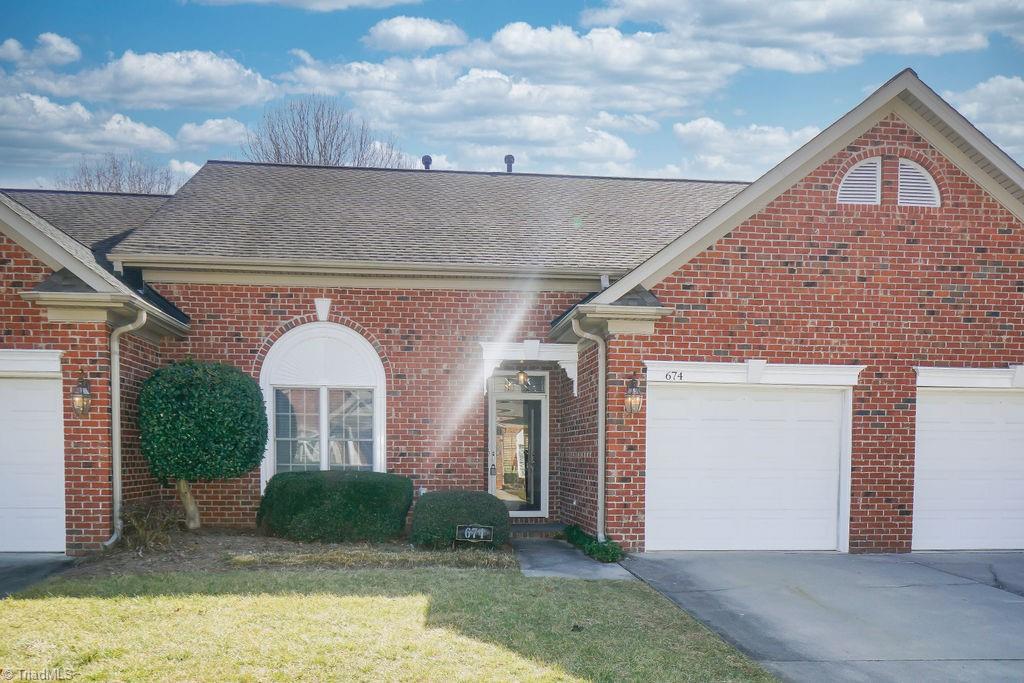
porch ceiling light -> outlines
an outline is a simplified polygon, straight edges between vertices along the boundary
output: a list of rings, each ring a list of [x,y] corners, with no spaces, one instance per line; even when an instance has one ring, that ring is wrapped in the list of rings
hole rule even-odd
[[[71,389],[71,401],[74,414],[78,417],[87,417],[91,408],[92,395],[89,382],[84,372],[80,376],[76,386]]]
[[[633,378],[628,381],[625,398],[625,412],[633,414],[640,412],[643,406],[643,395],[640,390],[638,380]]]
[[[528,386],[529,382],[529,375],[525,369],[520,368],[516,376],[519,386],[524,388]]]

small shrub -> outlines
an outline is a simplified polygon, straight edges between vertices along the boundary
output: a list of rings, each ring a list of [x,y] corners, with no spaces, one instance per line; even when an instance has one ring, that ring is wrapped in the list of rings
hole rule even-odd
[[[361,471],[320,471],[276,474],[268,483],[258,511],[257,524],[263,533],[301,541],[343,542],[348,541],[381,541],[396,538],[402,533],[413,496],[412,482],[409,478],[393,474]]]
[[[172,533],[181,527],[182,519],[182,511],[169,502],[160,500],[147,500],[126,504],[122,510],[122,520],[123,524],[122,541],[124,545],[140,553],[144,551],[164,549],[170,545]]]
[[[586,533],[578,526],[572,524],[565,529],[564,534],[567,541],[581,549],[587,555],[601,562],[611,563],[621,560],[625,555],[623,549],[616,542],[608,540],[600,542],[594,537]]]
[[[494,536],[492,544],[482,543],[475,545],[499,547],[508,541],[510,530],[508,510],[497,497],[482,491],[440,491],[427,493],[420,497],[414,510],[410,540],[418,546],[435,548],[450,547],[454,543],[457,526],[471,524],[494,527]]]

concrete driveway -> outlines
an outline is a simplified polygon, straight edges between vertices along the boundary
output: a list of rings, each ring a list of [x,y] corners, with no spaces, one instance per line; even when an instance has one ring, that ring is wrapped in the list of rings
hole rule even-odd
[[[13,593],[23,589],[70,565],[74,561],[63,554],[53,553],[0,553],[0,598],[4,598]]]
[[[630,557],[621,564],[780,677],[791,681],[896,681],[919,680],[968,681],[1024,681],[1024,552],[982,553],[915,553],[907,555],[847,555],[831,553],[655,552]]]

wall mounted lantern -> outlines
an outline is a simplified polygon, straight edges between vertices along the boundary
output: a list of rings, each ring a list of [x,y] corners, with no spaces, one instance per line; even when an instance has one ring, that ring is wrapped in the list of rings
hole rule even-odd
[[[628,381],[625,398],[625,409],[627,413],[634,414],[640,412],[643,406],[643,395],[640,390],[638,380],[633,378]]]
[[[89,382],[84,372],[80,376],[77,385],[71,389],[71,398],[73,411],[76,417],[87,417],[91,408],[92,395]]]
[[[529,376],[526,370],[522,368],[520,368],[516,375],[517,381],[520,387],[526,388],[529,383]]]

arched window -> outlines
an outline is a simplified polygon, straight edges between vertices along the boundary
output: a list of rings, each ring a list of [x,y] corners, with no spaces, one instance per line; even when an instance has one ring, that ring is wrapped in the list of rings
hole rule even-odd
[[[284,334],[270,349],[261,369],[260,380],[268,413],[270,435],[261,473],[261,486],[276,472],[336,469],[385,470],[385,420],[386,376],[381,359],[371,344],[354,330],[329,322],[315,322],[298,327]]]
[[[871,157],[856,164],[848,171],[841,181],[837,197],[837,204],[855,204],[876,205],[880,204],[881,194],[881,157]]]
[[[941,202],[938,187],[931,175],[920,165],[908,159],[899,158],[898,204],[904,206],[939,207]]]

